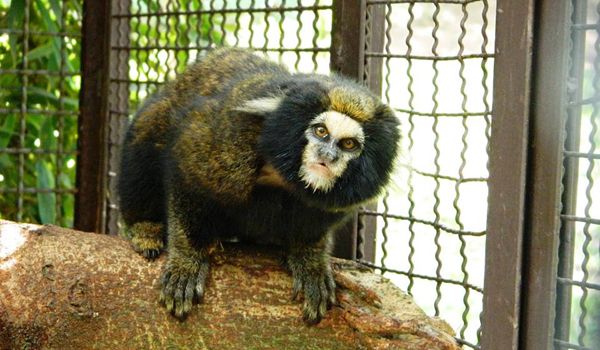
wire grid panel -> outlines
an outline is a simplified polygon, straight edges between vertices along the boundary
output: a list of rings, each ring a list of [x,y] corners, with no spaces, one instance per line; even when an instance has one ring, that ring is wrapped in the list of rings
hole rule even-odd
[[[431,314],[438,315],[449,321],[463,344],[478,349],[480,329],[487,207],[488,145],[491,130],[492,82],[495,23],[495,2],[486,0],[476,1],[399,1],[367,0],[368,12],[381,11],[385,13],[384,43],[381,52],[366,47],[366,68],[377,62],[382,65],[382,96],[395,110],[402,123],[402,149],[404,153],[399,163],[392,188],[380,203],[378,211],[362,210],[361,217],[377,217],[378,222],[376,262],[382,272],[412,294],[418,304]]]
[[[127,122],[143,100],[165,82],[174,79],[187,65],[203,55],[208,49],[220,46],[232,46],[250,48],[286,65],[293,71],[327,73],[329,69],[329,54],[331,39],[332,0],[214,0],[210,1],[188,0],[113,0],[111,62],[112,69],[110,83],[111,96],[108,165],[109,180],[107,198],[107,219],[109,232],[116,233],[118,229],[118,209],[115,188],[118,161],[119,145],[122,141]]]
[[[598,116],[600,112],[599,100],[600,90],[600,0],[586,1],[572,0],[571,48],[570,73],[569,84],[564,84],[567,90],[568,104],[565,112],[568,116],[567,133],[564,155],[565,173],[563,207],[561,218],[562,227],[557,284],[557,311],[555,345],[557,349],[596,349],[600,347],[600,214],[600,202],[594,199],[600,198],[600,167],[598,166],[600,137]]]
[[[75,180],[75,165],[77,138],[78,96],[81,82],[79,57],[81,33],[81,1],[64,1],[56,2],[24,0],[25,1],[0,2],[0,113],[0,218],[23,221],[73,226]]]

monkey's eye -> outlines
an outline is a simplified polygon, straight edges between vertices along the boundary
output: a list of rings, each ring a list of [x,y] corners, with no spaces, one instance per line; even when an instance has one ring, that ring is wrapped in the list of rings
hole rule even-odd
[[[329,133],[326,127],[322,125],[316,125],[314,128],[314,134],[320,138],[324,138],[328,136],[329,134]]]
[[[340,145],[342,149],[349,151],[355,150],[358,146],[358,142],[354,139],[350,138],[345,138],[340,141]]]

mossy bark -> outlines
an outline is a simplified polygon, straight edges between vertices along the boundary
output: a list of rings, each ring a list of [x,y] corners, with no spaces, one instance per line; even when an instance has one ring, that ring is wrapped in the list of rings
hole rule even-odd
[[[427,317],[410,298],[384,278],[352,262],[334,259],[333,266],[338,287],[337,294],[339,305],[332,308],[321,323],[315,326],[307,326],[301,321],[301,304],[291,301],[291,278],[279,264],[275,249],[227,244],[212,257],[211,273],[203,303],[195,307],[186,321],[179,321],[168,314],[158,303],[158,280],[165,257],[149,262],[134,252],[128,242],[116,237],[87,233],[51,226],[39,226],[0,221],[0,349],[305,349],[458,349],[447,324],[439,319]]]

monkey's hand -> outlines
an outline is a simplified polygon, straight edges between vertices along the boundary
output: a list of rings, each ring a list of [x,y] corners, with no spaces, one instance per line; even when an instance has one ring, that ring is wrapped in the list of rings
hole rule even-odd
[[[138,222],[131,226],[128,230],[131,237],[131,242],[132,246],[135,251],[149,260],[154,260],[159,256],[164,247],[163,236],[163,231],[164,229],[163,224],[152,222],[145,221],[147,222]]]
[[[335,288],[335,284],[328,259],[318,259],[322,261],[317,261],[304,257],[291,255],[288,260],[288,263],[293,275],[293,284],[292,299],[297,300],[301,292],[304,294],[303,317],[304,321],[309,324],[318,324],[329,308],[336,303]]]
[[[209,271],[209,264],[207,260],[202,260],[198,261],[194,259],[180,257],[170,258],[161,277],[161,286],[160,301],[170,313],[183,320],[191,310],[193,304],[200,301],[204,295],[206,279]]]

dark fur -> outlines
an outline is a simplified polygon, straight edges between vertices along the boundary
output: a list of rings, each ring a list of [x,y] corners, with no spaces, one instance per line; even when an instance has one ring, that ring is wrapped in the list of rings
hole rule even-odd
[[[169,249],[169,260],[162,279],[161,301],[179,318],[188,313],[195,298],[202,296],[208,271],[208,257],[214,241],[233,237],[281,244],[287,252],[287,263],[294,277],[294,296],[301,292],[305,295],[304,318],[309,322],[318,322],[335,298],[334,285],[328,261],[331,231],[341,224],[356,206],[377,196],[388,180],[397,151],[398,123],[391,110],[358,84],[336,77],[306,74],[291,75],[282,67],[240,49],[218,49],[196,63],[159,93],[149,98],[136,116],[127,133],[123,149],[119,183],[120,205],[126,225],[131,232],[134,247],[148,258],[157,256],[162,247],[164,233],[156,227],[166,227]],[[366,141],[361,155],[349,163],[346,171],[330,192],[324,193],[305,188],[298,175],[303,150],[307,142],[304,133],[310,121],[319,113],[335,109],[358,120],[363,126]],[[263,115],[253,115],[238,110],[249,100],[276,95],[284,97],[278,109]],[[290,186],[272,187],[257,185],[260,169],[270,163]]]

